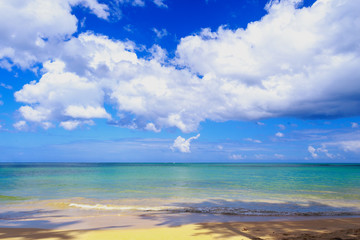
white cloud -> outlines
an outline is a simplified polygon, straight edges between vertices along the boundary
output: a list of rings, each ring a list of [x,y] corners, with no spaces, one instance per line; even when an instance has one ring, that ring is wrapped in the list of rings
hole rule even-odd
[[[26,121],[20,120],[22,121],[19,121],[13,124],[13,127],[18,130],[20,131],[24,131],[28,129],[28,125],[27,125]]]
[[[146,130],[150,131],[157,132],[157,133],[161,131],[161,129],[156,128],[156,126],[152,123],[148,123],[145,128]]]
[[[0,87],[2,87],[6,89],[11,90],[13,87],[11,85],[3,84],[5,83],[0,83]]]
[[[285,130],[286,129],[285,125],[281,124],[278,125],[278,126],[281,130]]]
[[[264,126],[266,124],[264,123],[259,121],[255,123],[260,126]]]
[[[360,94],[360,82],[356,80],[359,76],[360,55],[359,46],[360,35],[356,33],[360,31],[359,19],[360,5],[351,0],[337,1],[323,1],[319,0],[308,8],[297,8],[293,1],[272,1],[268,8],[268,14],[259,21],[249,23],[246,29],[229,30],[222,27],[215,32],[204,28],[201,33],[183,38],[177,48],[178,63],[207,78],[212,79],[208,82],[218,87],[218,92],[223,96],[224,111],[217,112],[222,119],[252,119],[284,116],[319,117],[334,117],[355,115],[359,114],[360,105],[359,101],[352,97]]]
[[[0,34],[0,66],[9,69],[15,64],[23,68],[30,68],[36,63],[48,60],[55,54],[58,54],[64,39],[69,38],[77,29],[77,20],[71,11],[72,6],[79,5],[87,7],[99,18],[107,19],[108,15],[108,8],[105,4],[101,4],[94,0],[30,0],[24,1],[15,0],[13,1],[1,1],[0,4]]]
[[[243,140],[255,143],[262,143],[262,141],[255,139],[250,138],[246,138]]]
[[[123,4],[131,4],[133,6],[137,6],[141,7],[145,6],[145,1],[143,0],[117,0],[116,2]]]
[[[69,121],[65,121],[60,123],[60,126],[67,130],[73,130],[77,128],[81,123],[81,122],[76,120],[73,120]]]
[[[43,65],[46,72],[42,77],[39,82],[32,82],[23,86],[23,89],[15,93],[15,100],[30,104],[27,106],[22,106],[19,110],[22,115],[26,120],[34,122],[46,122],[50,120],[62,120],[67,118],[80,119],[103,118],[111,119],[110,116],[103,107],[103,103],[104,93],[102,89],[98,87],[97,83],[76,75],[75,73],[63,72],[65,64],[60,61],[48,62]]]
[[[325,154],[328,158],[334,158],[335,156],[333,154],[329,153],[324,144],[322,147],[315,149],[318,151],[316,152],[321,152]]]
[[[284,134],[280,132],[278,132],[274,135],[277,137],[284,137]]]
[[[318,148],[314,148],[313,146],[308,146],[308,151],[311,155],[314,159],[315,158],[319,157],[318,153],[323,153],[326,157],[330,158],[334,158],[335,156],[327,151],[329,150],[327,149],[325,144],[322,144],[322,146]]]
[[[85,107],[81,105],[80,106],[74,105],[70,105],[64,110],[64,114],[65,116],[69,116],[75,118],[83,118],[87,119],[94,118],[105,118],[109,119],[111,118],[110,116],[103,107],[97,106],[98,107],[88,106]]]
[[[168,33],[166,29],[163,29],[159,30],[155,28],[152,29],[155,34],[156,34],[157,38],[161,39],[162,38],[168,35]]]
[[[5,37],[0,42],[0,57],[8,57],[24,68],[33,62],[47,60],[49,48],[42,50],[44,44],[52,47],[50,52],[55,56],[54,61],[45,64],[44,74],[38,82],[28,84],[15,94],[16,100],[25,103],[19,110],[25,120],[41,123],[51,121],[65,122],[96,118],[113,118],[104,108],[105,103],[114,106],[121,119],[116,121],[124,125],[142,129],[149,128],[148,123],[153,123],[156,128],[176,127],[185,132],[196,131],[200,122],[207,119],[215,121],[240,120],[252,120],[284,116],[307,117],[338,117],[359,114],[360,102],[354,97],[360,94],[359,70],[360,60],[359,42],[360,40],[358,18],[360,10],[360,5],[350,0],[338,1],[332,0],[324,1],[320,0],[308,8],[296,8],[293,1],[275,1],[267,7],[269,13],[259,21],[250,23],[246,29],[231,30],[220,28],[215,32],[205,29],[200,33],[183,38],[177,48],[177,57],[163,64],[166,54],[160,47],[153,48],[153,58],[146,59],[138,57],[135,52],[136,44],[129,42],[112,40],[105,36],[88,33],[81,34],[77,37],[70,37],[76,30],[77,19],[71,13],[71,7],[67,1],[62,5],[58,1],[54,1],[56,14],[33,24],[22,33],[25,20],[21,17],[19,9],[9,11],[12,15],[0,15],[0,22],[6,23],[14,21],[15,30],[2,23],[0,29]],[[11,33],[21,33],[21,44],[14,46]],[[4,9],[0,13],[9,14]],[[12,5],[6,2],[7,9]],[[42,36],[42,31],[49,35]]]
[[[43,129],[47,130],[48,129],[54,127],[54,125],[50,122],[43,122],[42,125]]]
[[[200,79],[185,70],[178,70],[172,66],[163,66],[158,62],[158,58],[153,58],[149,60],[139,59],[133,51],[133,44],[129,42],[114,41],[102,36],[86,33],[67,42],[64,49],[63,59],[45,63],[45,73],[39,81],[25,85],[22,90],[15,93],[16,100],[28,104],[27,108],[40,113],[36,115],[47,116],[38,120],[41,121],[55,120],[62,121],[68,118],[110,118],[103,107],[105,99],[109,99],[109,103],[115,105],[120,115],[136,114],[136,128],[146,128],[146,122],[153,122],[158,128],[175,126],[185,132],[195,131],[199,122],[205,119],[203,106],[205,99],[199,101],[198,97],[202,95],[205,90],[200,87]],[[22,112],[24,118],[31,121],[35,120]],[[44,109],[48,110],[45,115]]]
[[[231,154],[229,158],[233,160],[242,160],[246,158],[246,156],[239,154],[232,154],[232,156]]]
[[[164,0],[153,0],[154,4],[158,6],[158,7],[162,7],[167,8],[167,6],[164,2],[166,1]]]
[[[86,120],[82,121],[78,120],[71,120],[67,121],[64,121],[59,124],[59,125],[65,129],[70,131],[73,130],[82,125],[94,125],[94,122],[91,120]]]
[[[308,151],[311,155],[313,158],[317,158],[318,156],[318,154],[316,154],[316,149],[312,146],[308,146]]]
[[[343,150],[346,152],[353,152],[357,153],[360,152],[360,140],[346,140],[342,141],[335,142],[329,143],[326,144],[329,146],[338,146]]]
[[[191,141],[196,139],[200,137],[200,134],[197,134],[196,136],[188,138],[188,139],[183,138],[180,136],[177,137],[174,141],[173,146],[172,144],[171,148],[173,151],[177,150],[184,153],[190,153],[190,143]]]
[[[351,122],[351,127],[354,128],[358,128],[359,126],[359,124],[355,122]]]

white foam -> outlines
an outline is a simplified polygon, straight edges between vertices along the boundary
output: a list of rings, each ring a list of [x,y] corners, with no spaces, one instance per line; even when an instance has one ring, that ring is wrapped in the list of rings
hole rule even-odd
[[[92,210],[90,209],[107,210],[120,210],[127,211],[125,210],[142,211],[160,211],[173,210],[180,209],[177,207],[169,207],[165,206],[157,207],[153,207],[133,206],[112,206],[101,204],[96,204],[92,205],[88,204],[84,204],[70,203],[69,206],[83,209],[87,209]]]

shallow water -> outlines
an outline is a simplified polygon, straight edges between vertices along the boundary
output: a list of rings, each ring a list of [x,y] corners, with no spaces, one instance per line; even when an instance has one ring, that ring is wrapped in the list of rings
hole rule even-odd
[[[0,205],[23,204],[39,201],[47,201],[71,208],[94,209],[109,211],[150,211],[215,213],[245,215],[355,215],[360,213],[360,165],[334,164],[147,164],[89,163],[28,163],[24,164],[0,164]]]

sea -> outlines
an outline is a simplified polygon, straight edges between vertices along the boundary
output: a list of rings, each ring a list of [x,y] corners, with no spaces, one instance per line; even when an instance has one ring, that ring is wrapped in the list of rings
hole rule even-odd
[[[360,164],[288,164],[268,163],[264,164],[232,163],[221,164],[216,163],[61,163],[0,163],[0,206],[4,208],[21,205],[28,205],[50,203],[54,206],[60,208],[126,212],[165,212],[169,214],[183,212],[206,214],[242,215],[247,216],[351,216],[360,215]]]

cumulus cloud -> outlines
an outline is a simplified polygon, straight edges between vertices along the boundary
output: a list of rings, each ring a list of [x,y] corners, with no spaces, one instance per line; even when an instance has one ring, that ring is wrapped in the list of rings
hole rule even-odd
[[[24,131],[28,129],[28,125],[27,125],[26,121],[20,120],[22,121],[19,121],[13,124],[13,127],[18,130],[20,131]]]
[[[136,121],[123,122],[125,126],[132,122],[136,124],[135,128],[145,128],[148,122],[152,122],[157,128],[168,127],[176,127],[185,132],[195,131],[199,122],[205,119],[203,106],[206,100],[198,100],[199,96],[204,94],[200,84],[200,79],[186,70],[178,70],[172,66],[164,66],[158,62],[158,58],[153,58],[149,60],[138,58],[134,51],[133,43],[110,40],[104,36],[85,33],[67,42],[64,47],[63,59],[45,63],[44,68],[45,73],[38,82],[27,84],[19,91],[14,94],[17,101],[29,104],[18,109],[26,120],[38,122],[52,120],[61,121],[82,118],[111,118],[103,106],[106,97],[109,103],[117,107],[118,115],[125,119],[130,115],[136,115]]]
[[[162,130],[157,128],[156,127],[153,123],[148,123],[145,128],[146,130],[155,132],[159,132]]]
[[[107,19],[109,14],[107,5],[98,3],[96,0],[54,0],[50,1],[44,0],[30,0],[24,1],[15,0],[13,1],[1,1],[0,4],[0,34],[0,67],[10,69],[14,64],[23,68],[31,68],[35,63],[46,61],[55,54],[59,52],[64,39],[68,38],[77,31],[77,19],[71,12],[71,8],[76,5],[81,5],[86,7],[99,18]]]
[[[200,122],[207,119],[215,121],[242,120],[252,120],[285,116],[326,118],[359,115],[360,101],[356,96],[360,95],[359,69],[360,61],[360,30],[359,19],[360,5],[350,0],[338,1],[332,0],[324,1],[320,0],[307,8],[297,8],[299,1],[273,1],[267,7],[268,14],[258,21],[249,24],[246,29],[238,29],[232,30],[221,27],[215,32],[205,28],[201,33],[182,38],[176,50],[177,57],[163,64],[167,52],[158,47],[154,48],[150,58],[139,58],[135,52],[136,43],[112,40],[107,37],[84,32],[77,37],[68,37],[54,61],[45,63],[44,73],[40,80],[26,85],[15,94],[16,100],[25,104],[19,110],[25,120],[41,123],[52,121],[63,122],[88,120],[92,118],[104,118],[134,128],[151,129],[160,129],[168,127],[176,127],[185,132],[196,131]],[[44,44],[49,45],[53,37],[57,41],[73,34],[76,30],[77,19],[70,13],[71,5],[68,1],[54,9],[60,16],[55,14],[41,32],[37,30],[47,20],[40,19],[38,24],[32,24],[37,28],[25,31],[20,45],[12,44],[11,29],[2,24],[3,35],[8,37],[0,43],[0,56],[10,58],[17,64],[25,68],[32,61],[44,61],[37,55]],[[106,111],[104,104],[113,105],[117,111],[117,120]],[[24,19],[13,18],[6,15],[1,22],[24,21]],[[48,35],[44,36],[37,34],[48,31]],[[6,3],[7,10],[12,3]],[[16,16],[18,12],[8,11]],[[59,50],[54,47],[53,53]],[[14,31],[20,32],[18,27]]]
[[[278,132],[274,135],[277,137],[284,137],[284,134],[280,132]]]
[[[190,143],[191,141],[196,139],[200,137],[200,134],[196,134],[198,135],[191,137],[187,139],[183,138],[180,136],[177,137],[174,141],[173,146],[172,144],[171,148],[173,151],[177,150],[184,153],[190,153]]]
[[[312,146],[308,146],[308,151],[311,155],[313,158],[317,158],[318,156],[318,154],[316,154],[316,149]]]
[[[62,127],[67,130],[73,130],[82,125],[94,125],[94,122],[91,120],[86,120],[82,121],[76,120],[67,120],[69,121],[64,121],[59,124]]]
[[[358,128],[359,126],[359,124],[355,122],[351,122],[351,127],[354,128]]]
[[[329,153],[328,148],[327,150],[326,145],[323,144],[322,146],[318,148],[314,148],[313,146],[308,146],[308,152],[311,154],[312,158],[316,158],[319,157],[318,153],[323,153],[326,157],[330,158],[334,158],[335,156],[333,154]]]
[[[222,118],[251,119],[285,116],[306,117],[334,117],[359,115],[360,103],[357,97],[360,92],[359,79],[360,49],[359,45],[360,35],[354,32],[360,30],[359,19],[360,5],[351,0],[339,1],[324,1],[318,0],[312,7],[297,8],[299,1],[272,1],[268,8],[268,14],[259,21],[248,24],[247,28],[232,30],[221,27],[214,33],[209,29],[203,29],[201,33],[183,38],[177,48],[178,63],[207,78],[214,80],[213,84],[218,86],[218,91],[225,96],[223,102],[227,108],[219,114]]]
[[[72,119],[111,118],[102,105],[104,94],[103,90],[99,88],[97,83],[89,80],[86,78],[80,77],[74,73],[64,72],[65,63],[59,61],[49,62],[44,64],[45,73],[39,82],[32,82],[23,86],[21,90],[15,93],[16,100],[22,102],[30,104],[31,105],[23,106],[18,110],[26,120],[34,122],[44,122],[54,120],[60,121],[68,119]]]

